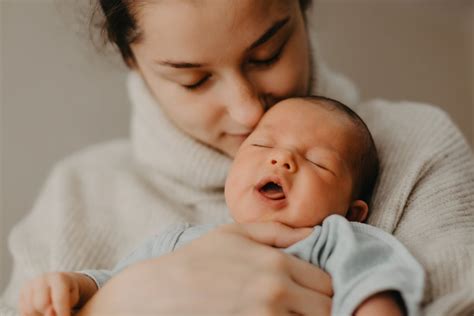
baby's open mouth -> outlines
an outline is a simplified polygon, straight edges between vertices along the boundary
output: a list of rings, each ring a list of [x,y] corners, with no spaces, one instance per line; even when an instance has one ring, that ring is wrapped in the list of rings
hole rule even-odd
[[[260,187],[258,191],[267,198],[273,200],[280,200],[285,199],[285,194],[281,185],[277,183],[271,181],[267,183]]]

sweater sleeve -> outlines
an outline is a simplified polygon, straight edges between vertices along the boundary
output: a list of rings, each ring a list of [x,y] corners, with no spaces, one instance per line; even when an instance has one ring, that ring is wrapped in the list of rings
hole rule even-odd
[[[394,232],[395,236],[414,249],[420,261],[424,264],[429,276],[425,301],[425,315],[474,315],[474,163],[472,155],[459,132],[445,119],[445,139],[448,144],[440,144],[440,152],[424,169],[418,176],[418,180],[408,198],[404,212]]]
[[[106,212],[89,211],[85,205],[84,192],[85,188],[79,175],[85,175],[82,171],[78,171],[68,159],[56,165],[47,180],[32,209],[12,230],[9,235],[8,246],[13,259],[12,271],[9,282],[0,299],[0,316],[15,315],[21,286],[28,280],[43,273],[51,271],[77,271],[89,266],[100,269],[111,267],[119,258],[117,249],[111,247],[113,238],[118,238],[103,228],[108,221]]]
[[[469,146],[460,132],[444,112],[433,107],[405,102],[397,104],[381,101],[366,105],[361,111],[374,135],[382,162],[381,174],[372,204],[372,214],[368,222],[392,233],[404,244],[423,266],[427,274],[423,305],[425,315],[470,315],[474,312],[474,159]]]
[[[3,316],[17,315],[16,310],[20,288],[29,279],[44,272],[51,270],[50,262],[48,259],[51,255],[51,247],[54,242],[54,234],[51,228],[55,227],[54,221],[56,216],[55,212],[58,206],[58,201],[54,198],[60,195],[62,182],[56,170],[50,176],[32,212],[19,223],[13,229],[9,236],[8,245],[13,258],[12,272],[9,283],[1,297],[0,304],[0,315]]]
[[[109,270],[105,269],[95,270],[90,269],[77,271],[88,276],[96,283],[96,285],[100,290],[110,279],[131,265],[145,260],[159,257],[168,253],[172,252],[178,242],[178,241],[183,234],[191,225],[184,223],[172,227],[157,235],[151,237],[141,244],[130,253],[118,262],[113,269]]]

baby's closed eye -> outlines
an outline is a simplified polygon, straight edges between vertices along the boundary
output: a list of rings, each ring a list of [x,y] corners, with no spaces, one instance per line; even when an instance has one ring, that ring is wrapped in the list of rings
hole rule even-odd
[[[264,148],[272,148],[271,146],[263,144],[254,143],[250,145],[252,145],[252,146]]]
[[[323,158],[319,157],[309,156],[305,156],[305,158],[304,159],[312,164],[318,168],[319,168],[328,172],[335,175],[333,168],[329,162]]]
[[[329,171],[329,168],[325,166],[325,165],[320,162],[316,161],[318,160],[307,158],[305,158],[305,160],[311,163],[316,166]]]

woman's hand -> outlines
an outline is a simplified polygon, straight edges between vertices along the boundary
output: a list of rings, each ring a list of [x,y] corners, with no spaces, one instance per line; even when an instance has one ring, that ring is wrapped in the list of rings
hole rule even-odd
[[[293,229],[279,223],[259,223],[255,224],[231,224],[223,226],[168,255],[158,258],[145,261],[131,266],[113,278],[92,298],[79,315],[247,315],[330,315],[332,290],[330,277],[326,273],[314,266],[266,245],[278,247],[286,247],[307,236],[313,229]]]

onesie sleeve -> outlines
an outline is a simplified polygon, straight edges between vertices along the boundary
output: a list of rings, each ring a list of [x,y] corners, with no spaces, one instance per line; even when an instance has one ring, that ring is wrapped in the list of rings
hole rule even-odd
[[[317,226],[310,236],[288,248],[285,251],[320,267],[329,273],[332,277],[334,292],[332,311],[332,315],[352,315],[356,309],[364,300],[377,293],[389,290],[398,291],[401,295],[409,315],[417,315],[423,295],[424,281],[424,273],[422,267],[406,249],[403,245],[392,236],[377,228],[365,224],[348,222],[343,216],[333,215],[325,219],[322,226]]]
[[[107,281],[108,281],[114,276],[129,266],[144,260],[158,257],[173,251],[181,235],[189,228],[189,224],[180,224],[167,229],[162,233],[151,237],[142,244],[140,245],[127,256],[120,260],[112,270],[82,270],[77,272],[88,276],[94,281],[99,289],[103,287]]]

